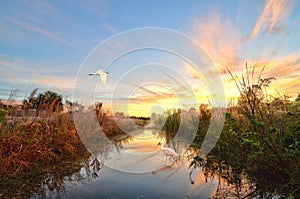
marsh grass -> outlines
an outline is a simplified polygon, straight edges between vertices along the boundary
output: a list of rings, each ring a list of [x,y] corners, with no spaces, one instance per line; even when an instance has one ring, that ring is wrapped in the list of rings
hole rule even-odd
[[[269,95],[269,85],[276,79],[273,77],[263,77],[264,66],[257,74],[254,67],[251,71],[246,64],[246,73],[240,77],[234,75],[228,71],[233,79],[240,93],[237,105],[233,106],[227,108],[224,126],[220,137],[217,143],[210,153],[203,160],[196,156],[194,161],[192,161],[191,167],[197,166],[206,171],[208,176],[214,174],[225,178],[229,184],[240,186],[240,182],[244,179],[245,174],[249,180],[254,183],[256,188],[249,192],[241,195],[238,187],[236,196],[238,198],[259,196],[264,197],[269,197],[273,194],[285,197],[299,197],[300,193],[300,111],[300,94],[295,101],[291,101],[289,97],[285,95],[281,96],[278,92],[276,96]],[[203,105],[199,107],[199,115],[200,119],[197,134],[191,146],[200,148],[209,127],[211,118],[211,111]],[[171,140],[177,132],[180,124],[178,115],[181,114],[177,111],[168,111],[165,127],[167,136]]]
[[[23,197],[29,197],[37,193],[42,197],[46,198],[46,191],[64,191],[65,178],[74,174],[79,175],[78,172],[84,167],[88,175],[94,177],[98,176],[97,171],[101,170],[101,163],[94,157],[89,152],[82,143],[74,124],[73,116],[71,112],[62,113],[62,97],[53,92],[48,91],[43,94],[36,95],[36,88],[30,96],[28,100],[24,100],[22,106],[7,105],[1,104],[0,109],[0,198]],[[107,115],[98,106],[99,112],[98,122],[105,126],[107,137],[114,136],[123,132],[112,122],[112,118]],[[19,190],[15,192],[11,192],[11,190]]]
[[[0,131],[0,186],[0,195],[2,198],[21,197],[31,197],[35,194],[42,198],[46,198],[46,190],[60,192],[64,190],[65,177],[80,171],[82,167],[82,162],[90,157],[91,155],[82,144],[75,130],[72,122],[72,118],[70,114],[61,114],[58,119],[46,121],[42,120],[31,121],[28,124],[28,118],[22,119],[12,125],[7,121],[2,123]]]
[[[53,165],[58,164],[64,161],[70,161],[75,160],[78,155],[88,153],[81,141],[77,133],[74,123],[72,113],[61,113],[61,97],[48,91],[51,95],[52,99],[48,97],[38,97],[43,100],[35,100],[38,105],[31,102],[34,100],[24,101],[24,105],[35,107],[36,107],[34,116],[28,114],[25,109],[18,110],[23,117],[16,117],[14,112],[11,112],[11,116],[6,117],[6,111],[1,109],[2,119],[0,131],[0,175],[2,176],[15,177],[21,174],[35,171],[39,173],[45,171],[49,170],[48,165]],[[107,137],[111,137],[124,134],[124,133],[113,120],[113,118],[101,110],[101,106],[96,106],[96,110],[99,123],[103,126],[104,132]],[[86,132],[93,132],[91,129]],[[30,96],[34,99],[34,94]],[[33,103],[29,105],[26,103]],[[44,96],[40,94],[39,96]]]

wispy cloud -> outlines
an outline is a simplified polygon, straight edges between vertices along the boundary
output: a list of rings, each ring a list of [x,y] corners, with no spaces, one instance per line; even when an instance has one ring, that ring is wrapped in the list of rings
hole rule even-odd
[[[115,33],[115,34],[119,32],[115,29],[117,28],[115,28],[111,25],[107,24],[106,23],[105,28],[113,33]]]
[[[264,8],[260,16],[253,27],[253,28],[251,32],[248,37],[250,39],[256,37],[260,31],[265,31],[269,32],[276,31],[275,27],[281,22],[285,20],[289,15],[291,10],[291,2],[288,2],[288,0],[266,0]]]
[[[268,72],[268,74],[273,76],[278,77],[284,78],[289,75],[293,74],[300,71],[300,52],[299,52],[287,56],[271,60],[270,59],[268,64],[270,68]],[[300,82],[298,82],[299,83],[300,85]]]
[[[72,2],[68,8],[64,10],[64,3],[45,1],[29,0],[27,1],[10,2],[5,3],[7,8],[1,17],[0,30],[1,40],[8,45],[12,44],[23,47],[23,45],[28,45],[32,46],[31,49],[33,49],[42,42],[45,43],[50,43],[57,42],[61,44],[66,44],[66,47],[70,47],[82,50],[85,48],[91,49],[90,48],[84,39],[80,36],[92,33],[88,36],[100,34],[93,28],[89,28],[75,17],[72,17],[69,12],[71,10],[76,13],[73,9],[76,8],[78,2]],[[83,7],[81,6],[77,8]]]
[[[195,39],[201,46],[206,52],[213,62],[220,70],[221,74],[227,71],[222,66],[232,67],[236,66],[239,61],[239,56],[238,56],[240,44],[239,42],[240,34],[233,26],[231,22],[227,19],[223,19],[217,14],[213,14],[209,16],[204,20],[195,20],[192,25],[192,35]]]
[[[62,77],[48,76],[43,76],[38,78],[37,78],[36,82],[39,86],[53,88],[62,91],[67,92],[71,92],[73,88],[74,82],[74,77],[66,77],[60,76]]]
[[[182,90],[188,90],[187,87],[180,82],[174,77],[166,72],[163,71],[163,75],[164,74],[172,80],[175,84],[176,85],[180,87],[179,89]]]
[[[38,34],[53,40],[61,43],[66,44],[73,47],[76,47],[72,42],[68,41],[57,35],[51,32],[44,29],[30,24],[22,21],[17,20],[13,18],[10,21],[15,25],[20,27],[24,29]]]
[[[227,18],[222,18],[217,14],[210,15],[204,20],[199,21],[195,20],[192,25],[192,34],[195,39],[202,47],[218,69],[218,71],[208,71],[209,78],[217,75],[221,75],[223,81],[227,96],[232,97],[239,96],[232,81],[228,76],[227,68],[235,74],[245,73],[245,63],[248,62],[249,69],[256,68],[256,74],[265,65],[264,77],[269,77],[274,76],[278,79],[285,79],[280,81],[275,81],[274,88],[285,88],[286,93],[290,93],[293,86],[294,90],[300,87],[300,82],[289,76],[299,74],[300,66],[300,55],[299,51],[293,52],[283,51],[284,47],[284,43],[276,41],[269,43],[274,38],[270,38],[270,41],[264,41],[265,48],[260,41],[253,40],[253,38],[266,32],[275,33],[283,24],[291,12],[291,3],[285,0],[267,0],[263,12],[259,15],[255,25],[248,35],[247,43],[241,38],[245,37],[233,25]],[[194,80],[207,78],[196,69],[189,65],[185,65],[185,70]],[[278,45],[282,45],[282,52],[274,48],[273,42],[277,42]],[[277,89],[283,91],[282,89]]]
[[[50,2],[46,1],[32,0],[28,0],[30,1],[22,2],[26,5],[34,9],[35,10],[42,12],[56,12],[58,11]]]
[[[261,57],[257,59],[250,60],[248,63],[248,69],[249,67],[251,71],[253,67],[255,70],[256,71],[254,75],[258,75],[258,74],[263,66],[265,66],[264,74],[262,74],[269,77],[272,76],[278,78],[285,78],[294,74],[298,72],[300,72],[300,51],[288,55],[282,56],[278,56],[274,58],[272,57]]]
[[[19,88],[22,92],[26,92],[25,88],[30,90],[34,88],[50,89],[54,90],[58,92],[71,92],[73,88],[74,77],[69,73],[64,72],[66,71],[56,71],[59,69],[55,69],[56,64],[54,63],[31,62],[23,59],[9,57],[4,55],[0,55],[0,71],[1,75],[0,80],[2,85],[6,88],[16,87]],[[47,66],[49,67],[42,68],[39,66]]]

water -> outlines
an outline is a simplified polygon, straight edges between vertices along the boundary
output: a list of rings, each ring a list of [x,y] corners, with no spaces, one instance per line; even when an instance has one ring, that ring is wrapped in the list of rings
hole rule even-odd
[[[96,159],[89,160],[91,166],[93,161],[98,162],[98,170],[94,168],[87,172],[85,167],[81,168],[80,174],[84,180],[80,182],[70,182],[66,181],[64,193],[55,193],[48,191],[47,197],[78,198],[184,198],[210,198],[215,194],[218,186],[218,180],[214,178],[207,179],[200,167],[196,168],[191,172],[190,164],[191,158],[197,154],[197,149],[189,149],[182,147],[179,142],[174,149],[181,155],[175,162],[172,158],[166,158],[164,154],[157,145],[158,142],[165,142],[164,137],[152,133],[152,131],[146,130],[132,137],[120,140],[115,146],[106,147],[106,151],[98,155]]]
[[[191,184],[189,177],[189,170],[185,164],[179,165],[162,168],[161,170],[152,173],[142,174],[132,174],[120,172],[106,167],[103,168],[98,178],[85,184],[79,184],[76,188],[65,195],[65,198],[208,198],[212,196],[216,189],[216,183],[214,182],[206,183],[202,172],[198,171],[195,177],[195,183]]]
[[[159,141],[165,145],[166,140],[164,136],[150,130],[143,130],[145,131],[131,133],[132,136],[120,138],[115,144],[102,143],[97,146],[97,154],[80,157],[77,161],[71,162],[65,166],[62,170],[50,172],[44,176],[37,175],[25,183],[5,188],[6,189],[16,190],[0,197],[9,198],[112,198],[117,199],[136,198],[177,198],[181,199],[190,198],[260,198],[261,194],[253,183],[249,181],[246,175],[241,177],[236,181],[231,172],[231,167],[220,173],[220,167],[213,163],[203,165],[201,160],[194,158],[199,153],[198,149],[186,147],[181,141],[172,142],[171,147],[180,155],[175,162],[172,158],[166,159],[164,154],[157,145]],[[274,194],[269,198],[276,198]]]

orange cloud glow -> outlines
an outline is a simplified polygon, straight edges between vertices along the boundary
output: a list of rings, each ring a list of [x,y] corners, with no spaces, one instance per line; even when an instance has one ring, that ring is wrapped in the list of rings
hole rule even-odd
[[[44,76],[40,78],[39,78],[36,80],[39,85],[42,85],[47,87],[51,87],[64,91],[71,91],[73,89],[74,79],[73,77],[68,78],[66,77],[58,78],[60,77],[48,76]]]
[[[226,66],[230,68],[236,65],[239,61],[238,55],[239,49],[239,44],[238,40],[239,36],[239,32],[235,30],[235,29],[229,20],[222,20],[219,15],[211,15],[207,20],[195,21],[192,26],[192,34],[195,39],[206,52],[216,66],[220,69],[220,73],[227,73],[223,66]]]
[[[300,53],[296,52],[289,54],[280,55],[273,53],[274,49],[268,46],[264,49],[261,49],[261,43],[257,43],[252,39],[258,35],[261,31],[274,32],[280,27],[290,14],[292,4],[285,0],[267,0],[263,9],[250,33],[248,35],[248,41],[243,40],[243,36],[238,29],[234,27],[230,20],[221,17],[217,14],[211,15],[204,20],[199,21],[195,20],[192,25],[192,36],[200,45],[205,51],[219,71],[209,71],[208,74],[200,74],[196,69],[191,66],[185,66],[185,69],[193,79],[203,79],[208,77],[213,77],[217,75],[221,75],[228,100],[235,99],[239,96],[238,91],[227,70],[228,69],[235,75],[240,76],[246,73],[246,69],[245,65],[247,61],[250,72],[255,67],[254,79],[257,78],[259,73],[263,66],[267,66],[266,67],[261,77],[275,77],[278,79],[272,85],[273,91],[269,91],[275,94],[279,90],[289,95],[294,94],[296,89],[300,88],[300,81],[295,81],[295,77],[299,76],[300,72]],[[257,49],[257,52],[247,52],[254,47]]]
[[[177,97],[175,93],[173,93],[167,88],[162,87],[158,85],[147,85],[149,86],[145,86],[141,87],[134,92],[131,96],[128,102],[128,110],[130,110],[130,114],[134,115],[138,115],[142,113],[149,115],[150,113],[151,107],[155,106],[155,105],[159,104],[166,109],[171,107],[168,106],[170,105],[174,106],[179,106],[178,98]],[[152,91],[150,92],[146,91],[148,90]]]

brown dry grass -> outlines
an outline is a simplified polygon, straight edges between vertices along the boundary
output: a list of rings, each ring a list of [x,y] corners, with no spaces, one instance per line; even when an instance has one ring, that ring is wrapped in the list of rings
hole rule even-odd
[[[47,170],[47,165],[57,163],[61,161],[75,159],[77,154],[85,151],[76,133],[76,131],[71,122],[66,123],[62,121],[67,119],[61,118],[59,123],[64,123],[57,128],[56,124],[46,123],[43,121],[32,122],[31,124],[17,124],[13,126],[7,125],[2,125],[0,132],[0,176],[10,176],[14,177],[24,172],[29,172],[33,170]]]

